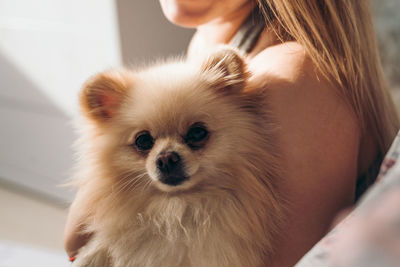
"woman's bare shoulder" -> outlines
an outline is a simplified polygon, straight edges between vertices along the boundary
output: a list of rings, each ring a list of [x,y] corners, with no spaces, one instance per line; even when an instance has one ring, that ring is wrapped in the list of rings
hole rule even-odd
[[[278,136],[283,157],[282,163],[285,174],[282,185],[283,191],[291,206],[290,223],[287,227],[288,234],[292,237],[289,241],[281,246],[287,251],[297,250],[301,247],[307,249],[325,233],[331,221],[337,212],[352,203],[357,173],[357,167],[359,143],[359,130],[356,117],[352,110],[340,95],[337,86],[328,80],[318,71],[310,57],[302,46],[294,42],[290,42],[267,48],[249,61],[249,69],[252,74],[250,81],[254,86],[266,88],[268,105],[278,124]],[[306,251],[298,251],[299,255]]]
[[[322,175],[329,170],[329,176],[341,176],[335,178],[338,184],[343,177],[350,181],[349,185],[354,182],[357,173],[357,162],[360,136],[357,118],[351,108],[339,93],[340,89],[336,84],[331,82],[320,73],[303,47],[295,42],[289,42],[265,49],[249,62],[249,69],[253,74],[249,82],[258,87],[265,87],[268,92],[268,103],[279,124],[281,138],[289,160],[293,163],[288,168],[293,167],[297,175],[301,173],[297,167],[302,165],[302,172],[312,168],[315,174],[318,168]],[[342,174],[338,170],[345,170]]]
[[[309,132],[311,134],[318,132],[318,136],[322,134],[327,137],[336,137],[329,142],[335,142],[342,135],[350,142],[359,139],[359,132],[357,119],[352,109],[340,94],[341,88],[335,83],[330,81],[318,70],[308,54],[302,46],[295,42],[287,42],[266,49],[250,60],[248,66],[251,73],[250,83],[257,87],[264,87],[268,92],[268,101],[283,123],[287,123],[288,129],[297,130],[301,133]]]
[[[302,46],[295,42],[286,42],[266,49],[250,60],[248,66],[251,73],[250,83],[257,87],[262,87],[267,88],[271,106],[284,115],[281,119],[289,120],[289,117],[293,118],[290,125],[299,125],[294,120],[311,127],[315,130],[325,130],[323,135],[348,130],[345,135],[358,139],[359,132],[357,119],[352,109],[348,104],[340,93],[341,90],[336,83],[330,81],[320,72],[308,54]]]
[[[268,47],[250,59],[248,65],[249,69],[253,75],[252,79],[262,78],[264,81],[267,77],[267,81],[274,78],[284,80],[288,82],[297,82],[306,74],[308,74],[314,71],[315,67],[303,46],[295,42],[284,42]]]

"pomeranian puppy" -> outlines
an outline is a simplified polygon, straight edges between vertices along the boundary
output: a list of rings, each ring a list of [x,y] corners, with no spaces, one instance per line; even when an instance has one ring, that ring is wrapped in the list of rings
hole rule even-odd
[[[263,266],[273,254],[274,244],[283,215],[283,208],[277,184],[280,175],[273,123],[267,111],[265,91],[250,88],[247,81],[249,76],[244,59],[234,50],[224,48],[213,53],[200,64],[179,60],[154,66],[138,71],[127,70],[109,71],[95,75],[84,85],[80,95],[81,113],[84,121],[80,124],[81,136],[79,142],[80,158],[77,175],[78,186],[81,192],[76,200],[87,214],[86,231],[93,234],[87,245],[81,248],[73,266],[114,267],[146,266],[151,267],[183,267]]]

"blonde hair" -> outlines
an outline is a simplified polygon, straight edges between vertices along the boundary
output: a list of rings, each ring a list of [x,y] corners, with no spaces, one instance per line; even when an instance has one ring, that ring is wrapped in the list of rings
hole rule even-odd
[[[272,25],[276,25],[275,30],[283,40],[294,39],[305,47],[314,63],[321,73],[333,82],[337,83],[341,89],[339,93],[343,96],[353,109],[358,118],[362,132],[362,137],[369,133],[378,145],[379,152],[384,155],[391,143],[399,127],[399,121],[391,98],[384,79],[379,57],[371,15],[369,9],[368,1],[364,0],[304,0],[300,1],[288,0],[257,0],[267,22],[275,21]]]

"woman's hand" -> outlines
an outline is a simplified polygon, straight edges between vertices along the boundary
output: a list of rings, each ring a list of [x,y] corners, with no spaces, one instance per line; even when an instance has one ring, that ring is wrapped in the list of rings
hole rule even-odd
[[[66,224],[64,231],[64,247],[68,255],[71,259],[76,256],[80,248],[84,246],[89,240],[91,235],[82,233],[83,228],[84,229],[87,216],[83,210],[83,206],[79,204],[79,198],[80,192],[78,192],[76,198],[70,207],[68,216]]]

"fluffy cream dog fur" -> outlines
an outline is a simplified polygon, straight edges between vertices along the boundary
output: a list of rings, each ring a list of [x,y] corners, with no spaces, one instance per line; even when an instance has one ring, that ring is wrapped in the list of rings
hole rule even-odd
[[[116,267],[145,266],[153,267],[164,266],[206,267],[263,266],[272,253],[280,222],[283,218],[282,206],[276,183],[280,177],[277,150],[274,146],[274,126],[267,112],[265,91],[248,88],[247,81],[248,76],[244,60],[235,51],[225,48],[212,54],[201,64],[183,61],[169,62],[138,71],[125,70],[104,72],[92,77],[83,87],[80,98],[81,108],[84,120],[79,126],[82,134],[79,144],[80,156],[77,178],[81,193],[77,201],[87,214],[86,231],[94,233],[88,244],[81,249],[73,266],[112,266]]]

